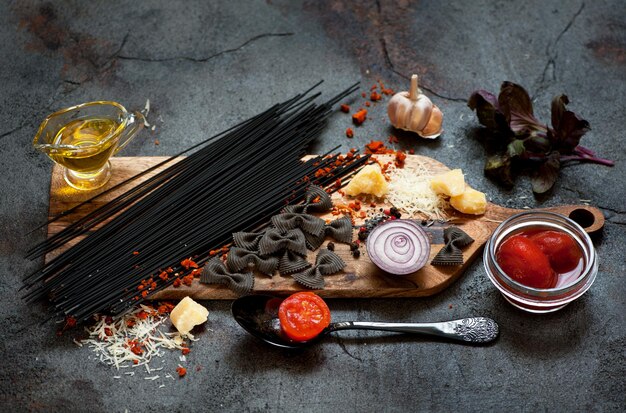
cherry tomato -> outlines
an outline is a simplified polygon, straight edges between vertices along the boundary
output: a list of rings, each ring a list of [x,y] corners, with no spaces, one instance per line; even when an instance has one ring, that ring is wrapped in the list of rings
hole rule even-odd
[[[496,255],[496,259],[499,265],[508,276],[526,286],[536,288],[545,289],[555,287],[557,280],[557,276],[550,264],[548,257],[544,253],[533,241],[526,237],[521,235],[515,235],[505,240],[500,246]]]
[[[568,235],[562,232],[556,231],[542,231],[528,237],[547,255],[553,269],[558,273],[566,273],[575,269],[582,258],[582,253],[579,247],[573,239]]]
[[[278,313],[281,327],[284,334],[292,340],[301,342],[311,340],[321,333],[330,323],[331,318],[329,309],[325,302],[317,295],[311,292],[299,292],[290,296],[281,303]]]

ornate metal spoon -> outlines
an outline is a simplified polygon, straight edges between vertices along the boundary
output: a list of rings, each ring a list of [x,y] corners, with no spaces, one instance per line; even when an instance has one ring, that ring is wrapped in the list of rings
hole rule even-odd
[[[279,321],[276,313],[278,300],[274,297],[265,295],[249,295],[237,299],[232,303],[231,311],[236,321],[250,334],[272,345],[287,348],[299,348],[307,346],[332,332],[344,330],[360,329],[419,334],[441,337],[470,344],[486,344],[496,339],[499,333],[499,326],[494,320],[484,317],[474,317],[444,322],[426,323],[393,323],[352,321],[331,323],[320,335],[313,340],[305,342],[298,342],[290,340],[282,335]]]

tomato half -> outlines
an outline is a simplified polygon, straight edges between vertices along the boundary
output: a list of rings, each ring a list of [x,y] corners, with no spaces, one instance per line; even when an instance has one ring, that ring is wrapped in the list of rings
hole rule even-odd
[[[521,235],[515,235],[505,240],[500,246],[496,255],[496,259],[499,265],[505,273],[513,279],[529,287],[544,289],[553,288],[556,284],[557,280],[557,276],[551,266],[548,258],[544,252],[530,239]]]
[[[528,237],[547,255],[553,269],[558,273],[565,273],[574,270],[579,264],[582,257],[582,251],[572,237],[562,232],[556,231],[542,231]]]
[[[292,340],[301,342],[311,340],[321,333],[330,323],[331,318],[329,309],[325,302],[317,295],[311,292],[299,292],[290,296],[281,303],[278,313],[281,327],[284,334]]]

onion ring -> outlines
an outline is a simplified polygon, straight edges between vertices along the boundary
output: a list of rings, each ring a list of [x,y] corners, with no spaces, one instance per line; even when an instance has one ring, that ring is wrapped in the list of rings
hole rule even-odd
[[[367,252],[371,261],[379,268],[389,273],[397,275],[404,275],[416,272],[427,263],[430,253],[430,243],[427,234],[418,224],[411,220],[395,219],[379,225],[370,233],[367,239]]]

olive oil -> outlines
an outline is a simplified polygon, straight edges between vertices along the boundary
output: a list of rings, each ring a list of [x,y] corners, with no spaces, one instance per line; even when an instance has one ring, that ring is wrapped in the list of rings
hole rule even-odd
[[[120,124],[111,118],[92,118],[72,120],[61,128],[56,134],[51,143],[59,149],[50,154],[51,158],[58,163],[76,172],[87,172],[98,171],[104,167],[116,148],[117,140],[113,136]]]

